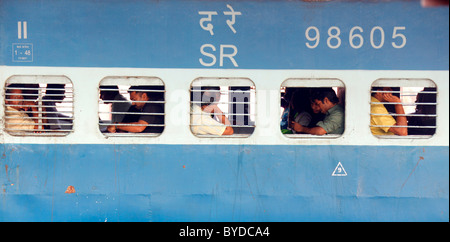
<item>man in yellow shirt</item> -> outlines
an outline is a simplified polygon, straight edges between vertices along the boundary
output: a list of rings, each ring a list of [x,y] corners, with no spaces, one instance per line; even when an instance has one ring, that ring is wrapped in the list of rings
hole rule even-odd
[[[392,89],[388,87],[372,87],[371,108],[371,130],[373,135],[398,135],[403,136],[407,135],[407,118],[403,115],[405,114],[400,98],[399,98],[391,94]],[[387,102],[395,104],[395,111],[399,116],[395,118],[391,116],[383,104],[379,102]]]

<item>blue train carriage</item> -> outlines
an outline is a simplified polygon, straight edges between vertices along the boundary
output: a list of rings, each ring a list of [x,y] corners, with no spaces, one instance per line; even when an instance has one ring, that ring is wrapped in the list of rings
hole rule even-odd
[[[175,1],[30,1],[0,0],[0,111],[1,115],[0,150],[0,221],[449,221],[449,70],[449,10],[448,1]],[[313,95],[326,91],[331,95],[321,99]],[[308,123],[303,123],[303,111],[310,114]],[[392,122],[375,122],[381,118]]]

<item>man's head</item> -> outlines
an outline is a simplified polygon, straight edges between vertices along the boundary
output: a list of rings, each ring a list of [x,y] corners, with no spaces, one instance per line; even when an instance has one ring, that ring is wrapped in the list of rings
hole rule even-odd
[[[336,94],[334,90],[331,88],[321,88],[311,93],[311,106],[313,109],[320,110],[321,113],[326,114],[329,109],[333,107],[339,103],[339,99]]]
[[[56,102],[61,102],[64,100],[65,96],[65,84],[47,84],[46,90],[46,94],[48,98]]]
[[[22,94],[22,90],[19,88],[23,87],[19,84],[10,84],[11,85],[8,85],[5,94],[6,92],[6,99],[5,103],[8,105],[14,105],[10,107],[12,107],[16,109],[20,109],[23,101],[24,101],[24,98]]]
[[[146,86],[131,86],[128,91],[130,95],[130,99],[132,100],[132,105],[133,105],[138,109],[142,109],[145,105],[148,100],[149,102],[149,96],[147,92],[147,90],[148,90]]]
[[[202,87],[193,87],[191,94],[191,100],[200,106],[204,109],[206,107],[214,103],[215,103],[219,102],[220,98],[220,87],[216,86],[204,86]]]
[[[211,103],[215,103],[219,102],[220,98],[220,87],[202,87],[202,106],[207,106],[213,104]]]
[[[313,113],[317,114],[320,113],[321,113],[321,108],[320,110],[319,104],[318,106],[315,102],[311,101],[311,106]]]
[[[148,101],[163,101],[164,99],[164,86],[131,86],[128,91],[129,95],[130,93],[130,98],[133,102],[132,103],[136,108],[141,109],[143,108]]]
[[[119,94],[119,89],[117,85],[104,85],[100,86],[100,98],[106,103],[112,103],[109,101],[114,100],[115,96]]]
[[[381,102],[385,102],[384,95],[382,94],[388,93],[392,93],[392,88],[388,87],[372,87],[372,91],[371,96],[375,97],[375,98]]]

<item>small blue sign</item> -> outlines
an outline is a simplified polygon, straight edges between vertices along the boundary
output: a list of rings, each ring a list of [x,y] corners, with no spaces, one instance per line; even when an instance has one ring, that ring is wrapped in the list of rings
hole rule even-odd
[[[15,62],[33,62],[33,44],[25,43],[27,44],[13,44],[12,47],[13,58],[12,61]]]

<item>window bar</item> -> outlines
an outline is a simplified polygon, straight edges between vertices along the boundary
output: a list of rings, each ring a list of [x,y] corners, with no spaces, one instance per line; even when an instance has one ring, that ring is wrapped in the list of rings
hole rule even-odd
[[[43,122],[43,110],[42,105],[43,89],[39,89],[38,92],[38,113],[38,121],[39,123],[38,130],[42,130],[44,129]]]
[[[403,126],[397,125],[393,126],[387,125],[368,125],[371,127],[396,127],[411,128],[437,128],[437,126]]]
[[[390,114],[392,113],[386,114],[378,114],[370,113],[370,115],[377,116],[398,116],[415,117],[437,117],[437,115],[435,114]]]
[[[437,103],[403,103],[387,102],[370,102],[370,104],[384,104],[382,105],[387,104],[387,105],[402,104],[404,106],[408,106],[425,105],[437,105]]]

